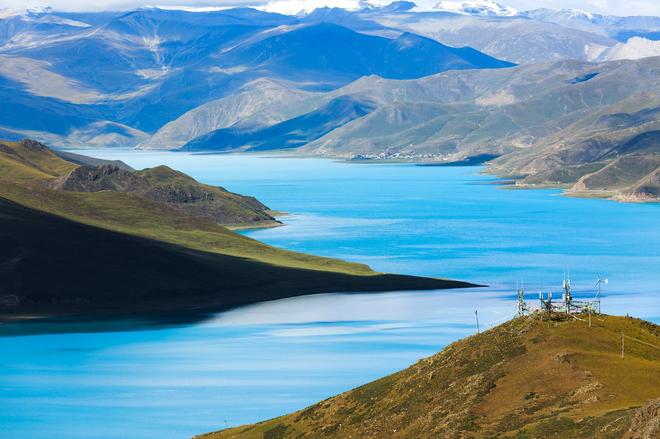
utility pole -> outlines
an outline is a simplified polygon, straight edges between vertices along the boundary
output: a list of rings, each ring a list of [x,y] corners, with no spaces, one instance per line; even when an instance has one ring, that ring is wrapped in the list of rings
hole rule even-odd
[[[477,327],[477,333],[480,333],[479,323],[478,316],[478,312],[479,311],[475,310],[475,315]]]

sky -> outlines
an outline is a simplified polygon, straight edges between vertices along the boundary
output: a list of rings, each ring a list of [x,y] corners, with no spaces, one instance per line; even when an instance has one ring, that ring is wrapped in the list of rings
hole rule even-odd
[[[329,6],[343,7],[348,9],[355,8],[361,0],[208,0],[37,0],[1,0],[0,5],[13,10],[22,10],[38,6],[49,6],[56,10],[76,11],[123,10],[146,6],[222,7],[242,5],[247,6],[257,6],[271,11],[284,12],[304,9],[309,11],[316,7]],[[630,15],[651,15],[660,16],[660,0],[507,0],[498,2],[521,10],[525,10],[545,7],[557,9],[562,8],[569,8],[578,9],[590,12],[625,16]],[[388,3],[392,0],[372,0],[371,3],[384,4]],[[439,0],[422,0],[427,2],[431,2]]]

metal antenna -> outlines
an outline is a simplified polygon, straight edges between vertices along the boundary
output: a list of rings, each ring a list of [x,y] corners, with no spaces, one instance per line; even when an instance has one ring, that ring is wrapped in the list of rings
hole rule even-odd
[[[597,312],[600,313],[600,306],[601,286],[602,284],[606,285],[608,284],[608,280],[607,278],[603,279],[600,278],[600,274],[598,272],[597,276],[597,280],[595,286],[595,287],[597,291],[596,296]]]
[[[525,301],[525,295],[522,280],[518,282],[517,297],[517,312],[518,316],[523,316],[524,314],[528,309],[527,305]]]
[[[477,327],[477,333],[480,333],[479,323],[478,316],[478,312],[479,311],[475,310],[475,315]]]

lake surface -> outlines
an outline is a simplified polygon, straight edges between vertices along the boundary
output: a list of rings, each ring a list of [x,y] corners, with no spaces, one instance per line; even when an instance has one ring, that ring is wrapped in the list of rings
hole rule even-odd
[[[263,303],[226,312],[198,324],[154,324],[138,321],[80,323],[62,321],[0,328],[0,404],[0,437],[23,438],[59,437],[76,438],[177,438],[263,419],[283,414],[412,364],[454,340],[475,332],[475,308],[483,330],[513,315],[516,280],[523,279],[532,300],[540,287],[559,291],[564,271],[569,271],[578,296],[591,297],[597,272],[611,281],[603,291],[603,312],[629,314],[660,322],[660,205],[624,204],[603,200],[566,198],[556,190],[505,190],[477,167],[421,167],[412,165],[348,164],[319,159],[233,155],[190,155],[177,152],[86,151],[97,157],[123,160],[137,169],[166,163],[203,181],[257,197],[271,208],[291,213],[283,218],[286,227],[244,232],[250,236],[281,247],[367,263],[379,271],[448,277],[491,285],[489,289],[369,294],[325,294]],[[29,335],[36,330],[50,334]]]

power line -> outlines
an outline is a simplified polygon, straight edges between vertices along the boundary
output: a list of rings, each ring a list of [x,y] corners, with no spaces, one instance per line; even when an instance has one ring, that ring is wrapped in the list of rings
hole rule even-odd
[[[660,346],[655,345],[633,337],[626,335],[622,333],[622,335],[626,338],[628,338],[634,340],[638,342],[654,348],[659,349],[660,349]]]

